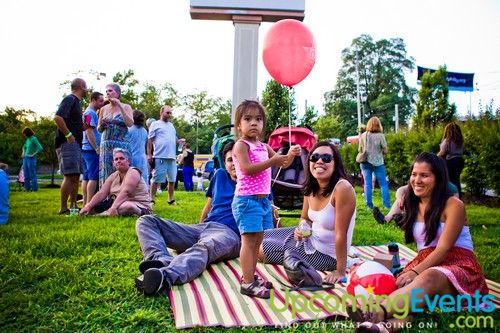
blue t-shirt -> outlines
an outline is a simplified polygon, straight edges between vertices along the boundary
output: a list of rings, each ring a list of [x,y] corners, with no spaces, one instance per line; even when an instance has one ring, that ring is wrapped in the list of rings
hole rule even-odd
[[[97,129],[98,119],[98,117],[96,111],[90,107],[88,107],[84,113],[83,116],[83,122],[92,128],[96,141],[97,147],[100,147],[101,135]],[[88,139],[86,131],[83,132],[82,150],[94,150],[94,149],[91,145]]]
[[[9,200],[9,189],[8,176],[4,170],[0,169],[0,224],[6,224],[8,220]]]
[[[240,235],[238,228],[233,215],[231,206],[234,195],[236,185],[236,181],[232,180],[228,172],[224,169],[218,169],[215,173],[206,192],[206,196],[212,198],[212,207],[207,217],[204,222],[215,222],[223,224],[232,229],[236,234]]]

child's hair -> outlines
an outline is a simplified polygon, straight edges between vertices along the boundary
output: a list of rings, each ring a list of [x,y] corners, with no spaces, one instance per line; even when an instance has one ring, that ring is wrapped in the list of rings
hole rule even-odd
[[[259,111],[259,113],[263,120],[263,129],[265,129],[266,125],[266,119],[265,110],[263,106],[257,101],[253,100],[244,100],[244,101],[240,103],[236,109],[235,114],[234,125],[238,133],[238,137],[242,135],[238,129],[238,125],[239,125],[244,114],[250,109],[255,109]]]

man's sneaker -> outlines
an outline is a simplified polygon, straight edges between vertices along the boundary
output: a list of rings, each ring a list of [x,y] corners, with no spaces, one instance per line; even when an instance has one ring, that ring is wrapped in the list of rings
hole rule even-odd
[[[146,295],[154,295],[161,291],[161,290],[165,289],[168,284],[164,278],[161,270],[157,268],[150,268],[144,272],[143,277],[141,282],[140,277],[136,279],[136,286],[138,290],[142,292]]]
[[[373,216],[378,223],[380,224],[384,224],[386,222],[384,214],[380,211],[378,207],[374,207],[372,213],[373,211]]]
[[[143,275],[145,271],[151,268],[161,268],[165,266],[162,261],[158,260],[143,260],[139,265],[139,270]]]

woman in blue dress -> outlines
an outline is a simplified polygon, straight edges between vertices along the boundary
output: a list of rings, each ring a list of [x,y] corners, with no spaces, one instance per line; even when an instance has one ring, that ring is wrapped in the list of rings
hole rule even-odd
[[[128,137],[128,127],[133,126],[133,111],[130,105],[120,102],[121,89],[118,84],[112,83],[106,86],[106,93],[109,103],[102,108],[99,114],[98,130],[102,133],[101,140],[99,162],[99,186],[103,184],[110,174],[114,172],[113,163],[113,149],[120,148],[130,152],[130,147]]]
[[[140,170],[142,178],[143,178],[146,184],[147,189],[149,190],[149,175],[148,164],[146,154],[146,146],[148,138],[148,134],[146,129],[144,127],[144,114],[140,111],[134,109],[133,114],[134,125],[129,128],[128,136],[130,144],[131,166],[136,168]]]

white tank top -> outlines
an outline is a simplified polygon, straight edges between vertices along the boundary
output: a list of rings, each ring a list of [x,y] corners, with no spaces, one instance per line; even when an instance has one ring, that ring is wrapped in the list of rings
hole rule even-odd
[[[340,179],[333,190],[329,200],[325,207],[318,211],[314,210],[309,207],[308,212],[308,216],[312,223],[312,234],[310,238],[313,247],[318,251],[331,257],[336,258],[335,241],[335,215],[336,217],[335,208],[331,202],[337,185],[343,181],[348,182],[344,179]],[[348,251],[351,245],[352,237],[355,223],[356,213],[356,208],[350,221],[347,233],[347,247],[346,251]]]
[[[425,223],[416,221],[413,227],[413,235],[417,246],[417,250],[421,250],[428,247],[435,247],[443,231],[445,223],[441,222],[437,232],[436,237],[427,247],[425,244]],[[463,227],[454,245],[455,246],[459,247],[473,251],[473,245],[469,227],[468,225]]]

